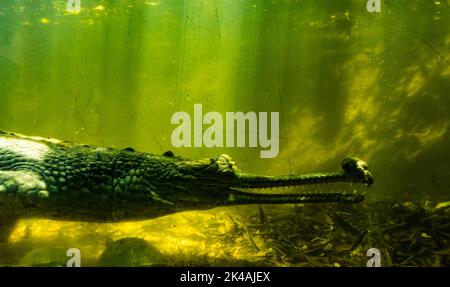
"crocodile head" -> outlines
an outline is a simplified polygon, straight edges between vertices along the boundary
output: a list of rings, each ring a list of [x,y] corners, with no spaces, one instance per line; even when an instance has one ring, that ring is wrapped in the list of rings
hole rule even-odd
[[[206,201],[216,206],[225,205],[252,204],[307,203],[314,202],[338,202],[355,203],[364,200],[364,194],[355,191],[347,193],[343,191],[327,192],[277,193],[262,193],[257,189],[287,187],[327,183],[336,183],[340,182],[359,183],[369,186],[373,184],[373,178],[365,162],[357,158],[347,158],[342,161],[342,170],[335,172],[313,173],[298,175],[267,176],[250,174],[240,171],[229,155],[223,154],[214,159],[205,159],[190,161],[181,160],[176,163],[178,177],[171,180],[173,188],[165,194],[169,196],[174,193],[180,193],[184,194],[176,198],[182,198],[192,204],[204,205]]]

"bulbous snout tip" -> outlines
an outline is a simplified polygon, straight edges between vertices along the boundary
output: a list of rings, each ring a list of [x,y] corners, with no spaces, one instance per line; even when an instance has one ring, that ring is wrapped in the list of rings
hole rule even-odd
[[[374,182],[373,176],[369,170],[368,165],[366,162],[358,158],[354,157],[348,157],[343,160],[341,165],[345,172],[349,177],[352,180],[359,182],[365,183],[368,187],[372,185]]]

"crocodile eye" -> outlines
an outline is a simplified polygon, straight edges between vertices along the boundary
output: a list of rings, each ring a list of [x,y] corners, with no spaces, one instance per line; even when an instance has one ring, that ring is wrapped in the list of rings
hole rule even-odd
[[[236,164],[229,155],[225,154],[222,154],[217,157],[216,161],[218,168],[219,171],[225,173],[233,173],[236,169]]]
[[[368,170],[368,164],[366,162],[362,161],[358,161],[358,164],[357,164],[359,168],[362,168],[364,170]]]

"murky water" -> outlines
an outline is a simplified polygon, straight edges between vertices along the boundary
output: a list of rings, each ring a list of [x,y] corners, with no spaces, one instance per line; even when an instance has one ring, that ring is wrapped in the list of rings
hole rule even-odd
[[[434,205],[450,199],[449,117],[450,113],[450,1],[431,1],[383,0],[381,13],[367,13],[365,0],[282,0],[183,0],[81,0],[81,11],[67,11],[67,0],[3,0],[0,4],[0,129],[103,146],[132,147],[139,151],[159,153],[169,150],[187,157],[213,157],[222,153],[230,154],[241,169],[254,173],[281,174],[337,169],[341,160],[348,155],[358,156],[368,162],[376,181],[367,194],[366,202],[427,202]],[[271,264],[281,266],[296,264],[282,260],[282,253],[266,246],[268,239],[244,227],[246,222],[261,212],[256,206],[184,213],[143,222],[112,224],[61,222],[29,219],[20,221],[8,241],[1,246],[0,263],[6,265],[51,265],[61,261],[58,256],[68,248],[80,248],[84,265],[95,265],[108,242],[126,237],[144,238],[172,260],[163,264],[252,264],[272,251],[277,253]],[[194,104],[202,104],[204,112],[279,112],[280,148],[277,158],[261,159],[259,148],[174,148],[171,139],[173,114],[183,110],[193,115]],[[270,219],[282,214],[294,215],[297,209],[292,206],[264,207]],[[312,265],[334,265],[333,261],[307,261]],[[316,218],[325,226],[333,220]],[[317,207],[306,206],[301,212],[309,212]],[[303,244],[296,243],[296,252],[302,252]]]

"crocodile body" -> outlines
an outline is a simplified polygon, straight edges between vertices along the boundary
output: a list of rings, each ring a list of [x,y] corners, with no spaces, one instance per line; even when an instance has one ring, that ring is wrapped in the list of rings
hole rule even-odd
[[[221,155],[214,159],[190,160],[175,156],[170,151],[161,156],[138,152],[130,148],[120,149],[97,147],[5,132],[0,132],[0,233],[7,234],[16,218],[35,217],[64,220],[103,222],[118,222],[126,220],[142,220],[187,210],[206,209],[225,205],[325,202],[360,202],[365,196],[355,193],[347,194],[338,192],[273,194],[249,192],[245,189],[253,189],[337,182],[358,182],[372,185],[373,179],[364,162],[355,158],[347,158],[342,162],[343,171],[282,176],[263,176],[247,174],[237,169],[235,164],[228,155]]]

